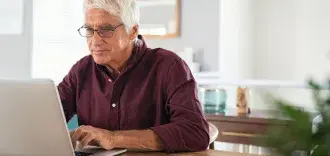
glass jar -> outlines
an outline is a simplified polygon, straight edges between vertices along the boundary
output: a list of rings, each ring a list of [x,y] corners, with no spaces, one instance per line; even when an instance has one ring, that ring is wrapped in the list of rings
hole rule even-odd
[[[210,114],[219,113],[225,113],[226,107],[227,95],[225,90],[220,88],[213,88],[205,87],[201,87],[199,90],[199,99],[202,105],[202,106],[204,113]]]

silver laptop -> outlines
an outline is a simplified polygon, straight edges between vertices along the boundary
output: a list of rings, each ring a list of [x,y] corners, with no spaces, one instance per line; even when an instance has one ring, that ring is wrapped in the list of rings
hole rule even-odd
[[[90,147],[87,149],[83,149],[82,153],[77,154],[72,145],[66,123],[59,96],[55,84],[50,80],[35,80],[37,79],[23,80],[0,79],[0,131],[0,156],[66,156],[85,155],[106,156],[117,155],[125,152],[127,150],[123,149],[105,151],[100,148],[94,147]]]

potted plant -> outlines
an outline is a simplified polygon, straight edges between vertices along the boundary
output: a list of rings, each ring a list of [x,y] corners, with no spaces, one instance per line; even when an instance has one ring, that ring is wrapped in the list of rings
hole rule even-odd
[[[271,148],[274,153],[285,156],[303,155],[310,156],[330,156],[330,93],[329,88],[323,88],[312,80],[308,81],[308,85],[310,88],[313,95],[314,100],[314,104],[316,107],[317,112],[315,114],[308,112],[296,107],[292,104],[281,99],[273,99],[273,103],[276,105],[279,115],[287,119],[287,126],[283,128],[270,128],[269,131],[263,141],[264,141],[266,146]],[[323,94],[326,91],[326,96],[321,96],[321,90]]]

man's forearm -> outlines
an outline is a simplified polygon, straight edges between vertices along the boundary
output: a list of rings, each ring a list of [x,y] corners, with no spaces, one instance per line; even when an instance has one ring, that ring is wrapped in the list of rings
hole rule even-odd
[[[159,151],[163,150],[163,146],[161,141],[157,134],[152,130],[133,130],[129,131],[118,131],[114,132],[114,144],[115,148],[123,148],[139,150],[158,151]]]

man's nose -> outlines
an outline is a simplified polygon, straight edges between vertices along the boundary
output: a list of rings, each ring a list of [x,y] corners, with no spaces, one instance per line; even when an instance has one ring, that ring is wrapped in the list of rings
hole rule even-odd
[[[103,43],[104,41],[102,37],[95,31],[92,37],[93,44],[94,44],[98,45]]]

